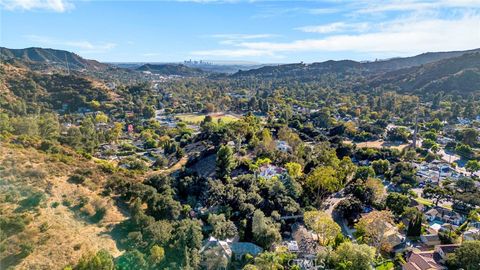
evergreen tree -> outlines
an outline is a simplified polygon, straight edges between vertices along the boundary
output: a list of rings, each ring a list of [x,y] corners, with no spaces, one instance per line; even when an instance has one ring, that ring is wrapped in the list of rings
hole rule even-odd
[[[217,169],[216,170],[218,178],[225,179],[229,177],[232,170],[234,166],[233,157],[233,152],[231,148],[225,145],[224,145],[222,146],[221,146],[217,153],[216,165]]]
[[[422,213],[420,212],[418,212],[410,219],[409,224],[407,230],[407,236],[410,237],[418,237],[421,235],[422,221]]]

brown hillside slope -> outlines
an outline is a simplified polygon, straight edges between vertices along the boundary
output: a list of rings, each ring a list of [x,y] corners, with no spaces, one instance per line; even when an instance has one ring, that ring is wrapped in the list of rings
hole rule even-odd
[[[79,159],[60,158],[51,154],[46,154],[30,148],[26,149],[9,144],[1,143],[0,148],[0,211],[1,223],[5,224],[5,220],[19,220],[26,224],[24,228],[11,232],[6,231],[7,238],[0,242],[3,249],[0,256],[0,269],[6,269],[11,266],[15,269],[61,269],[67,265],[76,263],[81,256],[90,251],[94,252],[100,249],[106,249],[114,256],[120,255],[121,251],[117,249],[115,242],[109,234],[111,227],[127,218],[109,197],[104,197],[100,194],[101,188],[107,176],[102,173],[93,162]],[[75,172],[83,171],[87,176],[82,186],[67,180]],[[30,203],[32,198],[42,198],[37,205]],[[9,225],[7,229],[12,230],[17,227]]]

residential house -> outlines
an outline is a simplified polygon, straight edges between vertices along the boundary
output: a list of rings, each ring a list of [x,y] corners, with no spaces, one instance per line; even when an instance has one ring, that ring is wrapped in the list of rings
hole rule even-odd
[[[276,142],[276,149],[282,152],[288,153],[287,152],[291,151],[291,147],[289,145],[286,141],[278,140]]]
[[[456,212],[440,207],[434,207],[426,212],[425,213],[426,219],[429,221],[436,221],[440,222],[449,223],[457,226],[463,223],[465,219],[462,215]]]
[[[262,248],[252,243],[248,242],[232,242],[230,245],[231,250],[235,259],[239,260],[241,259],[247,254],[254,256],[254,257],[261,253],[263,250]]]
[[[220,240],[215,238],[216,237],[211,236],[208,240],[207,239],[199,252],[202,256],[205,252],[209,251],[214,252],[214,256],[218,259],[222,259],[228,262],[231,259],[232,255],[232,251],[230,247],[231,240],[228,239],[225,241]]]
[[[272,165],[268,164],[270,165],[265,165],[261,167],[260,168],[260,172],[259,176],[264,178],[267,179],[271,179],[274,177],[279,177],[285,173],[286,171],[285,169],[277,166]]]
[[[459,244],[448,244],[444,245],[439,245],[435,246],[435,251],[439,256],[440,257],[439,262],[444,263],[447,259],[448,255],[454,253],[456,249],[461,245]]]
[[[318,236],[314,233],[308,230],[307,230],[305,226],[298,223],[292,224],[292,240],[297,243],[297,250],[298,248],[297,254],[300,256],[312,255],[316,255],[321,248],[318,242]]]
[[[290,241],[289,240],[286,244],[287,248],[289,252],[295,253],[299,252],[299,250],[298,243],[294,240]]]
[[[429,246],[433,246],[441,244],[440,238],[439,237],[437,233],[435,233],[431,234],[421,235],[420,238],[423,243]]]
[[[480,230],[476,228],[472,228],[466,231],[462,234],[463,241],[467,241],[480,240]]]
[[[237,242],[237,239],[232,239],[220,240],[210,235],[209,239],[204,242],[204,244],[199,252],[202,254],[210,250],[214,252],[216,257],[223,258],[230,261],[233,257],[238,260],[247,254],[254,256],[256,256],[264,250],[262,248],[252,243],[248,242]]]
[[[443,266],[439,263],[439,258],[436,253],[432,251],[427,251],[425,252],[413,251],[407,259],[407,263],[402,265],[402,270],[442,270],[447,268]]]
[[[475,228],[480,229],[480,222],[478,221],[473,221],[471,222],[470,222],[469,226],[470,224],[470,226]]]
[[[405,236],[400,233],[399,232],[397,227],[389,223],[385,223],[386,229],[384,234],[384,238],[389,245],[392,249],[392,250],[396,250],[402,247],[402,245],[405,241]]]
[[[107,82],[106,85],[107,88],[111,90],[115,90],[116,86],[117,85],[113,82]]]

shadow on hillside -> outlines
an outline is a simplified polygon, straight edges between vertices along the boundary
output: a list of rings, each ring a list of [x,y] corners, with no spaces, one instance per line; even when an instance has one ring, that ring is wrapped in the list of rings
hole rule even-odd
[[[25,253],[21,252],[17,254],[11,254],[5,257],[0,260],[0,269],[11,269],[11,267],[13,267],[19,264],[24,258],[28,256],[28,254],[23,254]]]

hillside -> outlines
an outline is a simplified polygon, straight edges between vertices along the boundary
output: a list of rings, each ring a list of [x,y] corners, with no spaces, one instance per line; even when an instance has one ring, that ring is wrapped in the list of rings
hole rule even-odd
[[[145,78],[141,76],[140,72],[133,70],[99,62],[95,60],[88,60],[72,52],[62,50],[41,48],[11,49],[0,47],[0,61],[21,68],[45,74],[57,73],[72,74],[82,76],[88,76],[97,80],[101,80],[107,82],[123,83],[130,84],[145,81]]]
[[[466,53],[461,56],[447,59],[419,66],[387,73],[376,77],[369,85],[375,87],[381,85],[390,84],[396,86],[403,91],[427,91],[431,92],[442,91],[446,91],[462,93],[469,93],[480,89],[480,52]]]
[[[136,69],[136,70],[141,71],[147,71],[151,72],[155,74],[164,75],[168,75],[189,76],[197,76],[202,75],[206,72],[198,68],[194,68],[186,66],[182,64],[144,64]]]
[[[59,154],[51,154],[39,151],[29,147],[24,148],[19,146],[2,142],[0,149],[0,225],[2,232],[0,263],[0,268],[7,269],[13,266],[17,269],[62,269],[65,265],[74,264],[86,253],[104,249],[117,256],[121,253],[110,233],[112,227],[127,218],[115,204],[112,198],[106,197],[100,194],[101,188],[109,176],[100,170],[96,164],[64,149]],[[70,176],[74,174],[82,174],[85,178],[83,186],[72,182]]]
[[[417,66],[423,65],[445,59],[451,58],[458,57],[464,54],[472,53],[476,52],[480,52],[480,49],[475,49],[473,50],[462,51],[440,52],[430,52],[410,57],[398,58],[394,58],[386,60],[383,60],[372,62],[363,63],[363,67],[364,66],[374,71],[389,71],[407,68]]]
[[[301,63],[272,66],[265,66],[261,68],[245,71],[240,71],[232,75],[233,78],[240,78],[244,77],[270,79],[300,79],[304,81],[314,81],[324,86],[346,89],[355,89],[359,90],[385,86],[407,92],[422,91],[434,92],[439,91],[446,91],[467,94],[473,91],[480,90],[480,49],[476,50],[453,52],[428,53],[406,58],[398,58],[382,61],[363,63],[349,60],[335,61],[330,61],[308,64]]]
[[[39,48],[35,47],[22,49],[11,49],[0,47],[0,59],[8,61],[14,60],[21,61],[30,66],[37,66],[42,65],[75,70],[81,70],[85,69],[90,70],[100,70],[109,68],[109,65],[98,62],[99,61],[85,59],[74,53],[62,50]]]
[[[2,108],[9,110],[17,110],[21,107],[25,110],[32,112],[37,109],[44,110],[57,109],[63,109],[66,111],[76,111],[83,106],[87,108],[91,106],[90,102],[94,100],[100,102],[112,99],[114,93],[106,87],[103,83],[88,77],[82,76],[61,74],[59,73],[49,74],[31,71],[30,69],[19,67],[5,63],[0,63],[0,74],[2,74],[0,81],[0,103]]]
[[[267,78],[292,77],[301,78],[314,78],[320,75],[330,73],[342,73],[346,74],[361,73],[366,71],[359,62],[347,60],[337,61],[330,61],[308,64],[301,63],[295,64],[289,64],[274,66],[265,66],[258,69],[254,69],[245,71],[240,71],[232,75],[234,77],[238,77],[253,76]]]
[[[233,77],[254,76],[258,76],[266,78],[293,77],[313,78],[323,74],[332,73],[355,74],[360,74],[369,75],[398,70],[431,63],[445,59],[457,57],[466,54],[480,51],[480,49],[466,51],[444,52],[426,53],[411,57],[401,58],[396,58],[372,62],[360,62],[348,60],[318,62],[310,64],[298,63],[300,64],[289,64],[273,66],[266,66],[256,69],[245,71],[240,71],[234,74]]]

